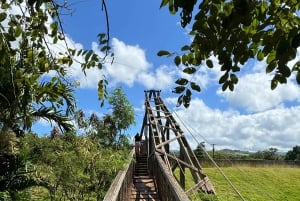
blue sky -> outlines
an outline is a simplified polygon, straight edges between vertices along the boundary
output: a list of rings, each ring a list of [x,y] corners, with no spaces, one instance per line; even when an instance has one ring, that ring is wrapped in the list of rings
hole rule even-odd
[[[113,90],[116,86],[121,86],[135,109],[137,124],[127,131],[133,135],[140,130],[144,113],[143,105],[144,101],[144,89],[157,89],[162,90],[161,96],[171,111],[175,112],[191,129],[199,142],[205,141],[207,149],[211,149],[211,144],[216,144],[216,149],[228,148],[252,151],[263,150],[274,147],[282,151],[290,150],[294,146],[300,144],[300,88],[295,82],[293,74],[287,85],[280,86],[274,91],[270,91],[270,75],[265,74],[266,63],[249,60],[239,73],[239,82],[234,92],[222,92],[218,83],[218,79],[221,74],[216,58],[212,58],[216,67],[209,70],[205,65],[192,77],[183,74],[173,63],[173,58],[161,58],[156,55],[158,51],[163,49],[172,52],[180,52],[180,48],[189,43],[188,28],[182,29],[179,24],[180,19],[178,15],[170,15],[167,8],[159,9],[160,1],[139,0],[117,1],[106,1],[109,14],[110,36],[110,43],[115,54],[114,62],[111,66],[109,58],[102,72],[95,69],[88,70],[86,78],[76,63],[68,73],[71,77],[81,82],[80,86],[76,91],[77,105],[88,113],[94,112],[100,115],[107,113],[108,105],[101,108],[97,96],[97,83],[104,73],[110,83],[109,90]],[[97,41],[97,34],[106,31],[105,17],[101,7],[101,0],[90,0],[88,1],[72,1],[69,8],[73,9],[71,15],[64,15],[62,21],[69,45],[76,48],[91,48],[101,55]],[[174,86],[174,81],[181,76],[192,79],[200,84],[203,92],[193,95],[190,108],[176,107],[177,96],[171,92]],[[48,125],[40,121],[35,127],[37,132],[47,132]],[[297,58],[288,65],[291,65],[300,59],[300,50],[298,49]],[[196,146],[196,141],[189,141],[192,146]]]

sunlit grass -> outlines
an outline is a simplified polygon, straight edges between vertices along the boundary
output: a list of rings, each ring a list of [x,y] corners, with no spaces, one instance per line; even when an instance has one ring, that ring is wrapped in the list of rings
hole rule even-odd
[[[242,200],[253,201],[295,201],[299,200],[300,178],[300,168],[280,167],[276,167],[272,166],[268,167],[249,167],[243,166],[237,167],[227,167],[221,168],[222,170],[235,187],[242,197],[240,197],[236,191],[232,188],[228,182],[216,168],[203,168],[204,172],[207,174],[215,189],[217,194],[217,196],[199,194],[195,194],[191,197],[191,200],[218,201],[238,201]],[[186,170],[186,189],[194,184],[191,174]]]

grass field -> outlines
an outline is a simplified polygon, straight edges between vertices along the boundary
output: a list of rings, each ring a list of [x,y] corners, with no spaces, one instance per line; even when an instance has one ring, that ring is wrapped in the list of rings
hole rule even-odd
[[[219,171],[215,168],[203,168],[204,172],[207,174],[215,189],[218,196],[206,196],[204,195],[200,196],[203,201],[238,201],[242,200],[253,201],[300,201],[300,168],[280,167],[276,167],[272,166],[268,167],[256,167],[236,166],[234,167],[229,167],[221,168],[222,170],[243,197],[243,199],[236,193]],[[191,199],[192,200],[200,200],[199,196]]]

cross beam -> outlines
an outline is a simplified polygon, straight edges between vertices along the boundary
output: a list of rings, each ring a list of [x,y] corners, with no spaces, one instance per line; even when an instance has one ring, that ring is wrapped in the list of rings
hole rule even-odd
[[[188,196],[198,190],[200,190],[205,193],[216,193],[206,174],[204,173],[200,164],[192,149],[191,149],[185,136],[179,125],[166,106],[160,96],[160,90],[147,90],[145,93],[145,114],[141,133],[145,136],[148,141],[148,154],[151,155],[155,152],[159,153],[162,158],[163,158],[164,164],[167,168],[177,180]],[[195,184],[186,188],[186,179],[185,174],[187,173],[187,169],[192,176]],[[176,169],[180,171],[179,176]]]

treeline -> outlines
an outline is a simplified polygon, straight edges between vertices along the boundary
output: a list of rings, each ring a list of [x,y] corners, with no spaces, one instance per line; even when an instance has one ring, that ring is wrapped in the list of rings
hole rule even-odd
[[[268,149],[260,151],[254,152],[243,151],[237,150],[223,149],[225,150],[217,150],[207,151],[207,152],[211,158],[218,159],[224,159],[251,160],[282,160],[300,160],[300,146],[294,146],[293,148],[286,153],[278,153],[278,149],[272,147]],[[195,150],[194,151],[194,152],[199,159],[203,159],[208,158],[207,154],[204,152],[205,148],[203,144],[199,144]]]

